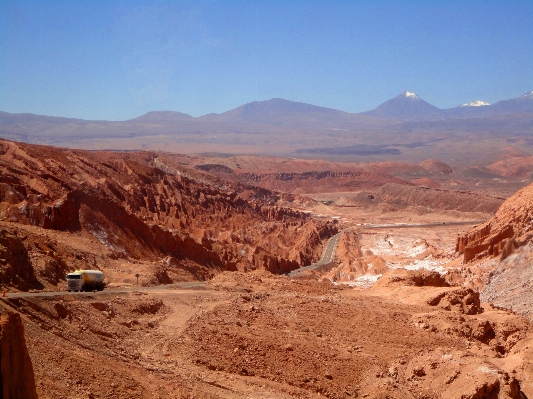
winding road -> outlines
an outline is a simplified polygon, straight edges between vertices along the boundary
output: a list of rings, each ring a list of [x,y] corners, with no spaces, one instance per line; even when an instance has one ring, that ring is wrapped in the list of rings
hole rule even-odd
[[[316,269],[331,262],[332,262],[337,244],[343,233],[350,230],[362,228],[369,229],[401,228],[433,227],[447,225],[447,226],[454,225],[467,225],[483,223],[486,220],[472,220],[471,221],[441,222],[409,224],[404,223],[392,224],[357,224],[356,226],[345,229],[330,238],[326,244],[324,251],[319,261],[310,265],[292,271],[286,274],[290,277],[299,277],[303,272]]]
[[[303,272],[316,269],[331,262],[333,258],[335,251],[337,245],[339,240],[342,235],[347,229],[338,233],[330,238],[327,242],[325,248],[321,257],[319,261],[308,266],[302,267],[286,274],[290,277],[297,277]]]
[[[285,274],[290,277],[297,277],[302,275],[306,271],[313,270],[332,262],[337,245],[340,238],[346,231],[363,228],[368,229],[401,228],[433,227],[445,225],[467,225],[483,223],[485,220],[474,220],[470,221],[446,222],[438,222],[422,224],[360,224],[343,230],[331,237],[327,242],[322,255],[319,261],[308,266],[302,267]],[[51,297],[61,295],[89,295],[93,296],[117,293],[150,291],[154,290],[169,289],[187,289],[205,286],[207,282],[186,282],[147,287],[137,287],[139,286],[120,288],[108,288],[103,291],[75,292],[62,291],[52,292],[36,292],[28,293],[24,292],[8,293],[1,299],[17,298],[40,297]]]

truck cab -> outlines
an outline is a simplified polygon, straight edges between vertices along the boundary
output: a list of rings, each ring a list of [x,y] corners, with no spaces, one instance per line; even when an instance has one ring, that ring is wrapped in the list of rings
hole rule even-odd
[[[81,291],[83,286],[83,276],[79,273],[74,272],[76,273],[70,273],[66,275],[66,279],[67,289],[69,292],[72,291]]]

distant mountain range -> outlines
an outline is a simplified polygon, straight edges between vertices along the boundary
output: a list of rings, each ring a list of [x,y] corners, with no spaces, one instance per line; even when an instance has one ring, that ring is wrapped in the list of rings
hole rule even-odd
[[[196,119],[208,122],[236,122],[256,124],[271,125],[300,126],[305,125],[324,126],[332,123],[347,123],[355,121],[363,121],[365,117],[360,115],[318,106],[276,98],[265,101],[257,101],[246,104],[232,110],[219,114],[209,114]]]
[[[471,118],[523,113],[533,113],[533,91],[512,99],[500,101],[492,105],[481,100],[477,100],[449,109],[440,109],[424,100],[413,92],[406,91],[383,103],[373,110],[361,113],[354,113],[276,98],[264,101],[255,101],[225,112],[218,114],[213,113],[195,118],[187,114],[175,111],[153,111],[127,121],[120,122],[92,121],[70,118],[43,116],[31,114],[12,114],[0,111],[0,126],[10,125],[22,120],[30,123],[37,122],[52,125],[72,123],[129,123],[133,122],[148,123],[172,123],[176,122],[235,123],[255,124],[285,126],[315,126],[320,127],[333,125],[378,123],[376,118],[396,119],[397,121],[414,120],[430,120],[451,118]]]
[[[220,114],[209,114],[196,118],[182,113],[169,111],[157,112],[151,112],[134,120],[146,121],[151,120],[165,121],[172,120],[190,120],[195,119],[202,122],[231,123],[237,122],[241,123],[286,126],[328,126],[332,123],[375,123],[375,119],[369,119],[364,116],[401,120],[431,120],[449,118],[474,118],[519,113],[533,113],[533,91],[513,99],[500,101],[492,105],[481,100],[477,100],[449,109],[440,109],[425,101],[413,92],[406,91],[383,103],[373,110],[362,113],[350,113],[338,110],[276,98],[270,100],[252,102]]]
[[[252,102],[220,114],[209,114],[196,118],[180,112],[170,111],[156,111],[125,121],[92,121],[69,118],[0,112],[0,137],[11,140],[83,148],[104,148],[127,149],[147,148],[177,151],[220,151],[224,147],[226,152],[245,151],[289,154],[296,150],[309,153],[344,154],[348,152],[366,155],[377,153],[398,154],[402,145],[413,148],[459,136],[469,140],[475,135],[495,135],[509,141],[510,137],[530,137],[533,133],[533,91],[513,99],[501,101],[491,105],[479,100],[449,109],[440,109],[425,101],[413,92],[406,91],[368,112],[353,113],[277,98],[265,101]]]
[[[492,105],[479,99],[450,109],[440,109],[428,103],[412,92],[406,91],[396,97],[387,101],[371,111],[365,112],[368,115],[385,118],[394,118],[402,120],[430,120],[448,118],[475,118],[518,113],[529,113],[533,112],[533,91],[527,93],[514,99],[500,101]]]

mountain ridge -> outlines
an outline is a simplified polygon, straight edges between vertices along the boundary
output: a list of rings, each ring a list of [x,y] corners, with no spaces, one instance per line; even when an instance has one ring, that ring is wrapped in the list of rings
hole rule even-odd
[[[449,147],[438,143],[443,140],[461,141],[465,146],[474,134],[481,141],[488,135],[497,141],[490,150],[478,148],[478,154],[497,153],[496,148],[506,144],[509,140],[519,141],[527,147],[533,143],[529,138],[533,127],[533,97],[529,94],[488,106],[474,107],[458,107],[446,110],[441,110],[426,102],[413,92],[405,92],[376,109],[384,112],[352,113],[281,99],[252,102],[220,114],[211,114],[196,118],[176,111],[154,111],[126,121],[94,121],[69,118],[0,112],[0,137],[10,140],[38,144],[46,144],[73,148],[126,150],[147,149],[193,153],[204,152],[249,153],[292,156],[303,151],[306,157],[326,156],[331,158],[361,156],[378,158],[392,153],[397,156],[405,153],[408,158],[422,160],[423,152],[432,151],[445,152],[455,159],[458,152],[448,153]],[[491,163],[498,159],[491,157]]]
[[[373,109],[365,112],[353,113],[332,108],[319,106],[307,103],[277,98],[266,100],[253,101],[221,113],[210,113],[196,117],[179,111],[166,110],[160,111],[150,111],[142,115],[122,121],[92,120],[59,116],[42,115],[31,113],[12,113],[0,110],[0,119],[4,125],[12,120],[19,119],[23,117],[27,119],[48,118],[55,121],[70,122],[128,122],[132,121],[145,122],[183,120],[213,122],[224,122],[238,120],[246,122],[254,117],[258,117],[261,112],[273,113],[276,111],[287,114],[309,113],[310,112],[319,113],[330,117],[334,116],[346,118],[352,118],[356,116],[366,115],[389,118],[407,116],[399,112],[390,112],[384,110],[390,108],[390,104],[397,104],[401,102],[409,107],[413,104],[424,107],[424,112],[413,114],[418,118],[421,114],[448,113],[453,110],[464,109],[476,109],[483,108],[483,111],[496,109],[500,113],[512,113],[533,112],[533,98],[533,90],[515,98],[502,100],[492,104],[479,100],[469,102],[450,108],[439,108],[425,101],[414,92],[405,91],[397,96],[384,102]],[[482,116],[486,116],[485,112]]]

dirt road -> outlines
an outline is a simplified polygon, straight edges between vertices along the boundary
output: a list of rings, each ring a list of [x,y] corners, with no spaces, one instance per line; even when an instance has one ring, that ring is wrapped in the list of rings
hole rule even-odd
[[[115,293],[138,292],[152,291],[166,289],[170,290],[173,289],[185,289],[202,287],[208,283],[206,282],[184,282],[172,284],[144,287],[134,287],[114,288],[106,289],[103,291],[75,292],[62,291],[50,292],[37,292],[27,293],[23,292],[11,293],[6,293],[5,298],[19,298],[42,297],[51,297],[61,295],[66,295],[79,296],[88,295],[95,296],[112,294]]]
[[[39,397],[44,399],[61,398],[160,398],[226,398],[349,399],[355,397],[427,398],[458,397],[466,392],[471,397],[480,397],[487,384],[500,388],[498,399],[510,399],[505,381],[520,380],[527,396],[531,391],[526,378],[530,341],[528,326],[522,318],[488,306],[483,314],[465,314],[455,307],[448,309],[427,304],[427,298],[445,294],[454,288],[403,286],[387,287],[386,291],[362,291],[345,289],[323,282],[287,278],[257,271],[252,273],[222,272],[209,283],[209,289],[171,289],[154,287],[113,296],[118,290],[43,298],[12,299],[2,303],[3,307],[21,312],[25,327],[27,344],[35,371]],[[481,323],[492,326],[494,337],[489,341],[475,329]],[[506,340],[505,329],[512,325],[517,332],[512,340]],[[399,292],[405,300],[401,303],[391,298]],[[504,357],[495,348],[506,351]]]

